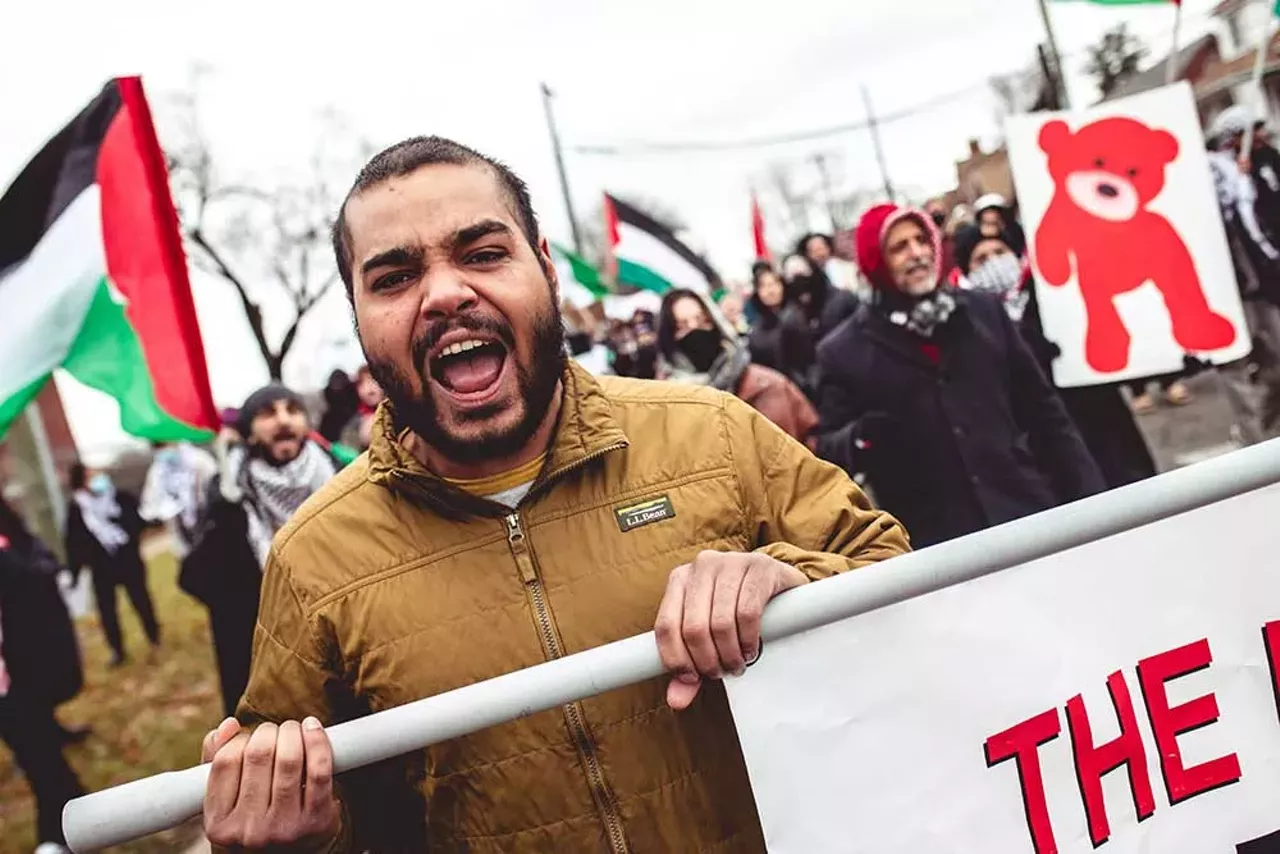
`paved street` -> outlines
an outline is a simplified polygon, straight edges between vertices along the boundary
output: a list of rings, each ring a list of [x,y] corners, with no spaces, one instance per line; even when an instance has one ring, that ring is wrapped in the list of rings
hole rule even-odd
[[[1187,385],[1195,398],[1185,406],[1176,407],[1160,401],[1156,410],[1136,419],[1150,447],[1160,471],[1167,471],[1207,459],[1241,447],[1232,435],[1232,412],[1218,376],[1211,372],[1207,372],[1188,380]]]

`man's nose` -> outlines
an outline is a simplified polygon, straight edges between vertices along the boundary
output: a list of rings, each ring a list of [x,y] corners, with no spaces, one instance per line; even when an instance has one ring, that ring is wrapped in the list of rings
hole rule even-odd
[[[424,282],[425,288],[421,309],[421,313],[426,317],[449,316],[462,312],[474,306],[478,301],[477,294],[458,272],[451,268],[426,273]]]

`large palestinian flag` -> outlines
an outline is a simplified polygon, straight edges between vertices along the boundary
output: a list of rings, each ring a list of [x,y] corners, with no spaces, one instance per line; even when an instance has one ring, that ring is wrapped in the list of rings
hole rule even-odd
[[[673,232],[642,211],[613,196],[606,194],[604,204],[607,233],[612,250],[616,281],[620,284],[661,294],[674,287],[691,289],[703,293],[712,293],[721,287],[720,278],[704,259],[676,237]]]
[[[176,215],[169,191],[166,168],[139,77],[113,79],[91,103],[37,154],[0,199],[0,411],[0,437],[59,366],[83,383],[113,396],[120,403],[122,427],[133,435],[153,440],[202,439],[218,425]]]

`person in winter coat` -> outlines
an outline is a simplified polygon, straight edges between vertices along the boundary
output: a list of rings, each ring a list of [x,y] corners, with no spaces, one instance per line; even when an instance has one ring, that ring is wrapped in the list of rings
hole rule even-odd
[[[83,683],[80,653],[72,622],[55,577],[63,569],[42,542],[30,534],[15,511],[0,498],[0,737],[8,746],[34,794],[40,845],[36,854],[50,854],[67,851],[61,825],[62,810],[67,802],[85,792],[62,752],[69,735],[53,716],[55,707],[77,695]]]
[[[137,613],[153,649],[160,645],[160,630],[147,584],[146,567],[140,554],[141,538],[144,526],[137,501],[131,495],[117,490],[105,472],[90,472],[79,462],[69,469],[68,484],[73,493],[67,515],[66,547],[69,567],[74,574],[87,568],[91,571],[94,593],[104,633],[113,652],[109,665],[114,668],[123,664],[127,657],[118,617],[117,588],[123,588]]]
[[[1044,336],[1030,268],[1015,250],[1016,239],[1005,232],[993,237],[984,235],[976,226],[964,226],[956,232],[956,260],[963,272],[966,287],[990,293],[1000,298],[1009,317],[1019,328],[1036,357],[1045,376],[1052,377],[1051,364],[1060,354],[1059,348]],[[1058,394],[1103,476],[1107,488],[1114,488],[1156,475],[1156,468],[1148,447],[1117,385],[1058,388]]]
[[[759,411],[768,419],[800,442],[807,442],[818,421],[817,413],[799,388],[779,371],[753,363],[750,348],[729,329],[698,294],[690,290],[674,289],[664,296],[658,319],[658,347],[668,368],[666,379],[708,386],[733,394]]]
[[[852,293],[834,286],[821,268],[815,268],[804,256],[794,255],[784,260],[783,275],[789,292],[788,297],[800,310],[814,346],[857,310],[859,303],[858,297]]]
[[[694,385],[592,376],[566,358],[554,266],[523,182],[501,164],[449,140],[425,136],[394,145],[366,166],[335,219],[335,255],[374,374],[387,392],[368,452],[321,490],[277,536],[266,573],[252,674],[238,716],[207,736],[201,753],[212,762],[204,811],[206,836],[215,844],[240,845],[269,834],[277,844],[306,838],[310,851],[764,852],[764,838],[720,676],[743,671],[759,652],[758,614],[778,592],[901,554],[907,547],[898,522],[872,508],[854,483],[730,394]],[[667,675],[477,731],[331,780],[332,751],[322,727],[621,639],[653,627]],[[711,636],[713,592],[717,616],[736,630]],[[274,790],[270,804],[235,794]]]
[[[749,335],[748,341],[752,362],[776,370],[794,382],[808,396],[813,393],[813,368],[816,363],[816,349],[802,312],[791,299],[781,276],[770,268],[756,270],[753,285],[753,292],[749,303],[756,318]]]
[[[220,469],[210,485],[206,517],[201,524],[198,544],[183,563],[180,586],[208,607],[224,707],[232,715],[247,683],[263,570],[273,537],[308,497],[330,479],[342,465],[312,438],[308,415],[302,397],[281,385],[269,385],[252,393],[237,414],[235,425],[224,427],[214,445]]]
[[[915,210],[881,204],[864,214],[856,232],[860,265],[875,287],[874,299],[819,345],[821,430],[847,455],[840,461],[852,470],[865,471],[881,505],[903,522],[917,547],[938,543],[1099,492],[1103,479],[1060,401],[1007,312],[1003,300],[985,293],[957,291],[939,286],[939,235],[930,218]]]

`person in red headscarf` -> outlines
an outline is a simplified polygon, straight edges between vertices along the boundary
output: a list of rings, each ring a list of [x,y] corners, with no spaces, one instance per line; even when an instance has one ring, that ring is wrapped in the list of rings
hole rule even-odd
[[[882,507],[902,520],[918,548],[993,526],[1101,491],[1103,479],[1061,402],[996,295],[955,289],[944,283],[940,267],[941,237],[932,220],[921,211],[883,204],[865,213],[856,230],[858,263],[874,288],[871,300],[818,346],[820,433],[819,453],[850,471],[865,472]]]

